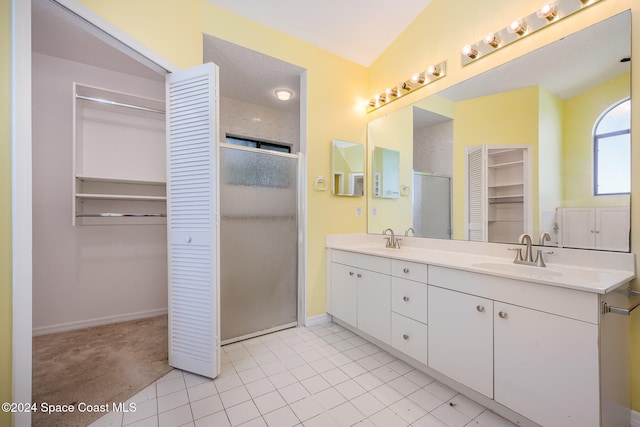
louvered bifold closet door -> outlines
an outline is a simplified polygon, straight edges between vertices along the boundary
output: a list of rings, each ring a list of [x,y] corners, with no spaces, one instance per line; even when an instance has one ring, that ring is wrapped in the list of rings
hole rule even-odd
[[[212,378],[219,372],[219,261],[218,130],[218,66],[210,63],[172,74],[167,77],[167,199],[169,290],[169,364],[174,367]]]
[[[487,189],[486,178],[486,146],[482,145],[475,147],[467,147],[466,152],[466,165],[465,169],[466,175],[466,220],[467,240],[474,241],[486,242],[488,237],[487,224],[487,200],[486,193]]]

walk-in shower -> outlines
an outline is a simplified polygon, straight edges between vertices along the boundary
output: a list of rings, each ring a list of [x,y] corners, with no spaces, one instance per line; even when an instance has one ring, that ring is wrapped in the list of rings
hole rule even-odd
[[[225,343],[296,325],[298,317],[299,200],[300,155],[222,144],[220,151],[220,205],[221,213],[220,236],[220,287],[221,339]]]

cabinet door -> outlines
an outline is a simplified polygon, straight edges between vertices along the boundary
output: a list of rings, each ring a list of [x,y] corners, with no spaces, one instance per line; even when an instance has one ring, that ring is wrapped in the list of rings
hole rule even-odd
[[[596,325],[507,304],[494,302],[495,318],[494,328],[495,350],[495,400],[545,427],[600,426],[599,407],[598,329]]]
[[[596,208],[595,220],[596,240],[596,247],[601,250],[624,251],[629,251],[629,240],[630,226],[629,209],[625,207],[605,207],[601,208]]]
[[[593,208],[564,208],[562,211],[562,243],[563,247],[592,249],[595,248],[595,216]]]
[[[361,270],[359,273],[357,288],[357,327],[364,332],[380,340],[385,343],[390,344],[391,328],[391,276],[366,270]]]
[[[493,302],[490,300],[432,286],[428,286],[428,366],[469,387],[491,398],[493,397]]]
[[[357,295],[356,269],[354,267],[336,263],[332,263],[331,270],[331,283],[332,289],[331,298],[332,310],[331,314],[337,318],[355,327],[357,324],[356,307]]]

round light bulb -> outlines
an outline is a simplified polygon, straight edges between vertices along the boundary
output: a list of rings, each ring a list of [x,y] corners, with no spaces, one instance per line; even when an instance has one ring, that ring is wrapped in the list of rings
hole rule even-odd
[[[472,45],[465,45],[462,50],[462,53],[466,56],[472,59],[475,59],[478,55],[478,51],[471,46]]]
[[[278,99],[282,101],[286,101],[290,99],[293,95],[294,94],[290,91],[285,89],[279,89],[275,91],[275,94]]]
[[[528,29],[526,25],[522,19],[517,19],[512,22],[508,28],[507,27],[508,32],[517,34],[521,36],[525,34],[526,33]]]
[[[553,1],[552,3],[545,4],[542,8],[538,10],[536,14],[540,18],[547,19],[545,20],[550,21],[554,20],[557,15],[557,10],[556,5]]]
[[[494,33],[490,33],[485,36],[484,41],[485,43],[494,48],[500,47],[499,46],[501,41],[500,41]]]

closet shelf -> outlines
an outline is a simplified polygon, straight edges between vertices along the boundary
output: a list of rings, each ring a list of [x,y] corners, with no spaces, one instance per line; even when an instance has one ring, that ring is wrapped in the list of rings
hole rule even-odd
[[[522,204],[524,200],[523,196],[503,196],[499,197],[490,197],[488,201],[490,205],[505,204]]]
[[[155,213],[151,214],[147,213],[143,214],[144,213],[82,213],[78,212],[74,215],[78,218],[99,218],[97,217],[106,218],[113,218],[132,217],[136,217],[141,218],[145,217],[166,218],[166,214],[160,213]]]
[[[502,163],[490,164],[486,167],[491,168],[497,168],[508,167],[518,165],[523,165],[525,161],[521,160],[516,161],[506,162]]]
[[[490,183],[488,186],[488,188],[500,188],[513,187],[524,186],[524,183],[522,182],[516,182],[514,183],[507,183],[491,185]]]
[[[112,194],[90,193],[77,193],[76,197],[85,199],[104,200],[136,200],[159,201],[166,201],[166,196],[156,196],[138,195]]]
[[[153,185],[166,185],[166,181],[146,180],[140,180],[120,178],[98,177],[90,176],[76,175],[76,179],[89,182],[94,182],[117,183],[130,184]]]

